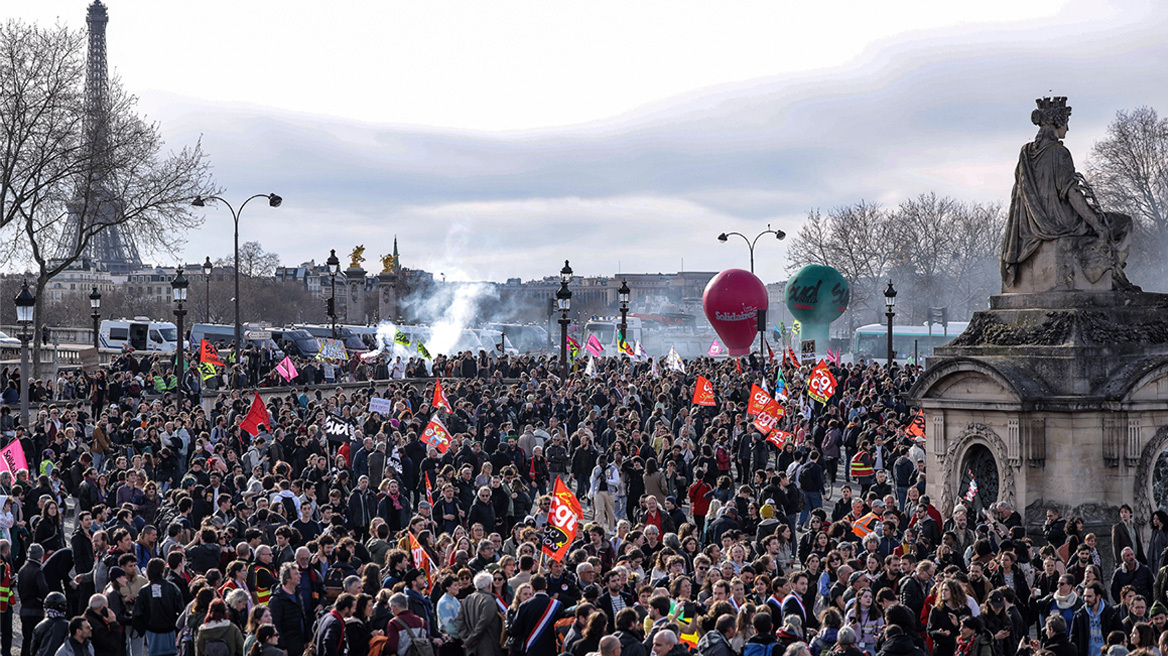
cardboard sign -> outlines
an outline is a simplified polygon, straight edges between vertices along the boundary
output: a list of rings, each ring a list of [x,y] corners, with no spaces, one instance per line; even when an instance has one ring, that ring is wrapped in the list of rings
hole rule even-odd
[[[384,416],[387,416],[391,414],[393,410],[393,404],[391,400],[374,397],[371,397],[369,404],[369,412],[376,412]]]

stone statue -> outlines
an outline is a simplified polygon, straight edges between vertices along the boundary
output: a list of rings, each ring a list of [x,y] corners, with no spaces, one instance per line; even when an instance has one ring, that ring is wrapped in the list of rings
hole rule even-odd
[[[380,259],[383,267],[381,273],[392,273],[396,267],[396,262],[397,258],[393,255],[383,255]]]
[[[1035,140],[1022,146],[1019,158],[1001,253],[1001,269],[1004,293],[1087,290],[1092,291],[1122,290],[1139,291],[1127,279],[1123,271],[1131,241],[1131,219],[1127,215],[1102,211],[1086,178],[1075,171],[1071,154],[1061,141],[1067,133],[1071,107],[1066,106],[1066,97],[1039,98],[1030,119],[1040,128]]]
[[[351,259],[349,269],[359,269],[361,263],[365,261],[364,255],[365,247],[362,245],[357,245],[350,254]]]

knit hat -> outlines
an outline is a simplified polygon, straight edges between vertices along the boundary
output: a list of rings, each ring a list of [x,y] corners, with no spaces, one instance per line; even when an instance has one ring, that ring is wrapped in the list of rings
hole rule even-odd
[[[759,512],[761,517],[765,519],[770,519],[774,517],[775,511],[774,506],[767,504],[763,505]]]
[[[1164,606],[1166,605],[1160,601],[1156,601],[1152,605],[1148,615],[1149,617],[1153,617],[1159,614],[1164,614],[1168,615],[1168,606]]]

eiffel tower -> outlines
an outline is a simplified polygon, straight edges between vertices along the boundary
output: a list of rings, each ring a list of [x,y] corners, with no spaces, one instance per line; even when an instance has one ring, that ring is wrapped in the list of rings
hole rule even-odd
[[[82,250],[75,266],[88,266],[114,274],[125,274],[141,268],[142,264],[137,248],[131,236],[125,232],[119,224],[123,209],[122,201],[109,191],[98,164],[87,180],[81,182],[74,198],[67,206],[68,212],[57,256],[60,260],[75,256],[86,227],[92,235]],[[109,89],[105,38],[108,19],[106,7],[100,0],[95,0],[87,9],[88,49],[86,83],[86,117],[85,138],[90,152],[103,153],[108,147],[106,112],[109,106]],[[109,225],[94,234],[92,227],[104,223]]]

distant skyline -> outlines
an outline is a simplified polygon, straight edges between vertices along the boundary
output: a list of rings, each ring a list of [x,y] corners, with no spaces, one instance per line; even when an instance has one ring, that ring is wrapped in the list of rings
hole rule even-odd
[[[286,199],[280,209],[249,205],[241,223],[241,241],[257,240],[291,266],[363,243],[370,262],[390,250],[396,233],[404,266],[475,280],[531,279],[556,274],[566,257],[580,275],[662,271],[748,268],[747,249],[740,239],[721,245],[715,235],[731,229],[753,235],[770,224],[794,236],[807,212],[867,200],[890,205],[928,190],[969,201],[1007,202],[1018,148],[1035,134],[1029,118],[1035,96],[1066,95],[1074,109],[1067,141],[1080,169],[1116,111],[1146,104],[1168,113],[1165,61],[1168,6],[1153,2],[834,3],[811,6],[747,2],[715,7],[699,2],[589,3],[350,2],[337,5],[289,1],[175,3],[107,0],[109,66],[175,148],[202,136],[218,182],[232,201],[272,190]],[[6,17],[83,29],[87,0],[19,0],[7,8]],[[204,229],[189,236],[181,261],[223,257],[231,252],[231,215],[208,205]],[[764,238],[756,251],[757,272],[766,283],[786,278],[786,246]],[[176,262],[148,254],[144,259],[166,266]]]

